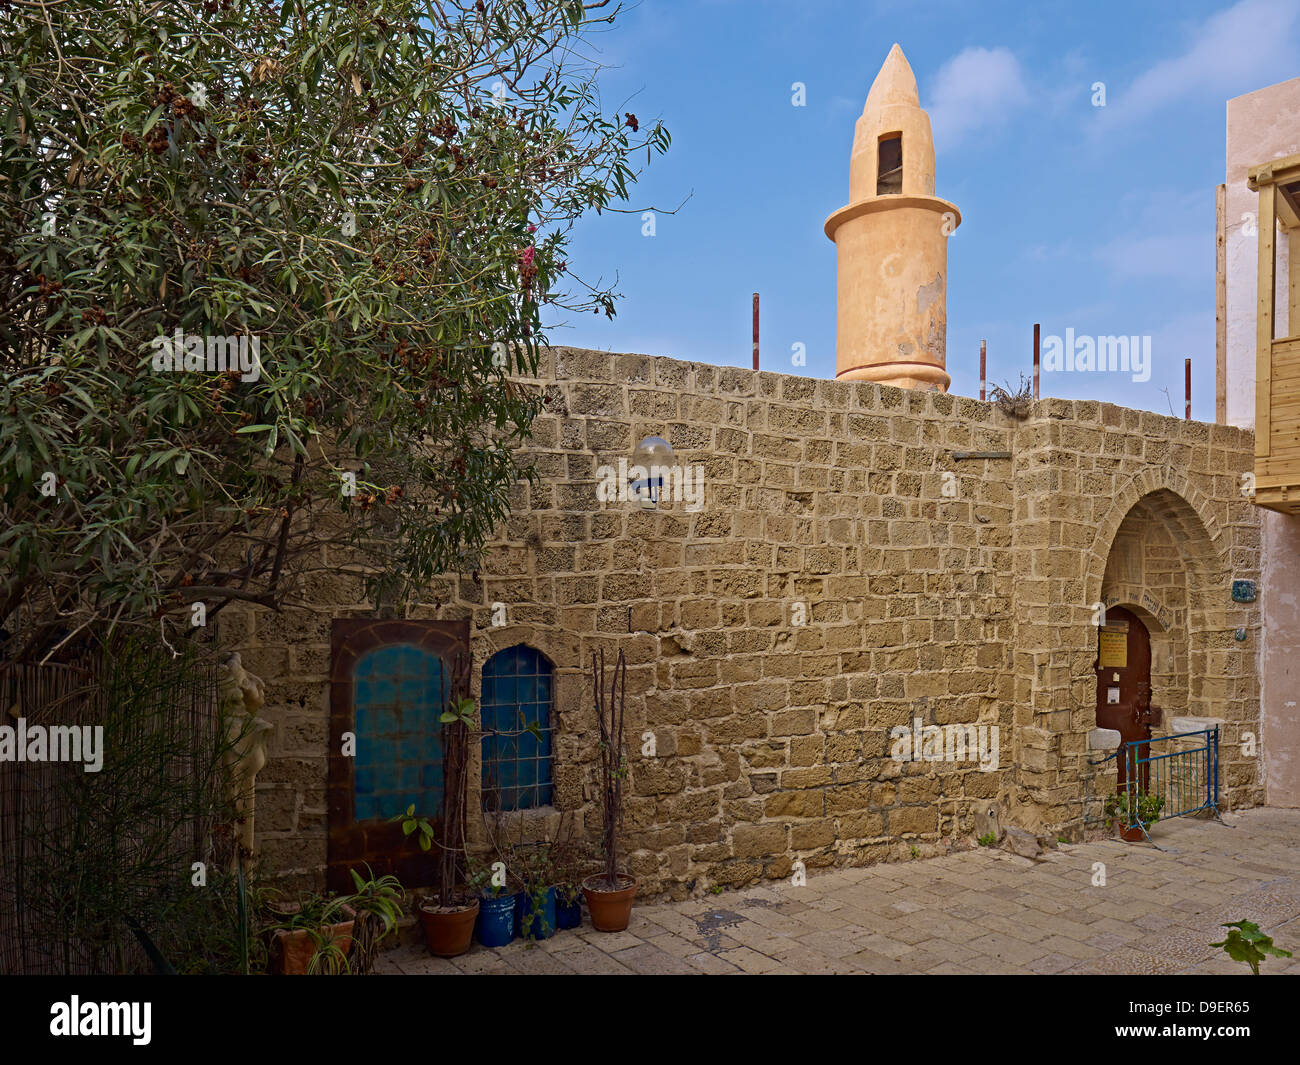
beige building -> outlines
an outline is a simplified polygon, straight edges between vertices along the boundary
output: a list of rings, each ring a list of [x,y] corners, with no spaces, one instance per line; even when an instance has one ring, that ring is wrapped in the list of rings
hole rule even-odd
[[[1251,182],[1251,171],[1283,160],[1300,167],[1300,77],[1228,101],[1225,182],[1219,189],[1218,332],[1218,422],[1256,430],[1259,411],[1270,421],[1270,431],[1258,433],[1255,470],[1259,498],[1270,503],[1261,513],[1262,584],[1260,661],[1262,742],[1264,747],[1266,799],[1269,805],[1300,807],[1300,519],[1296,505],[1300,500],[1300,265],[1300,236],[1296,235],[1295,199],[1300,193],[1300,173],[1292,174],[1289,187],[1276,197],[1283,210],[1275,212]],[[1273,320],[1261,327],[1264,316],[1259,295],[1262,245],[1273,266],[1275,285],[1268,311]],[[1276,228],[1263,216],[1277,213]],[[1275,186],[1264,189],[1272,201]]]
[[[826,223],[840,259],[838,380],[821,380],[643,356],[552,348],[531,386],[549,395],[529,452],[540,478],[522,486],[479,571],[437,580],[405,619],[380,618],[341,559],[338,579],[301,590],[312,608],[278,616],[222,615],[221,639],[267,682],[267,716],[278,726],[258,786],[256,829],[264,867],[307,881],[365,859],[419,877],[394,859],[401,843],[384,819],[412,802],[434,815],[440,767],[435,691],[455,650],[468,651],[485,734],[474,745],[472,806],[519,821],[531,834],[555,830],[562,813],[594,830],[597,738],[586,671],[594,651],[627,653],[630,776],[625,831],[629,867],[650,895],[789,875],[794,865],[860,864],[971,846],[992,824],[1075,838],[1095,826],[1117,779],[1100,725],[1129,739],[1219,727],[1218,763],[1189,784],[1216,791],[1220,808],[1257,805],[1291,776],[1266,776],[1250,737],[1260,732],[1261,669],[1271,685],[1269,616],[1269,520],[1241,489],[1256,460],[1249,426],[1190,422],[1093,401],[1027,400],[1020,409],[945,394],[946,202],[934,198],[933,148],[906,61],[895,48],[872,89],[853,144],[849,204]],[[634,471],[651,436],[672,445],[663,471]],[[1294,744],[1285,718],[1264,726],[1264,746]],[[864,313],[873,284],[892,293],[880,312]],[[662,476],[654,501],[626,488]],[[542,736],[520,735],[523,719],[539,721]],[[356,756],[343,754],[345,733],[357,737]]]

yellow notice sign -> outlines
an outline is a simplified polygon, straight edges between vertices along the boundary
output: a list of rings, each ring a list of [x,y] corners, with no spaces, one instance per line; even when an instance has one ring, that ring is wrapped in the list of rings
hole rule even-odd
[[[1127,632],[1102,629],[1099,635],[1099,667],[1104,668],[1126,668],[1127,662]]]

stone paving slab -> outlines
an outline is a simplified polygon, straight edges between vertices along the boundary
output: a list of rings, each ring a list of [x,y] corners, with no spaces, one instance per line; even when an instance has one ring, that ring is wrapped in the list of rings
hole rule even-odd
[[[686,902],[636,906],[627,932],[602,935],[586,925],[538,944],[516,942],[499,949],[475,948],[452,961],[430,957],[421,944],[385,951],[377,961],[377,972],[397,974],[966,974],[1246,974],[1250,971],[1208,944],[1224,938],[1223,921],[1253,920],[1296,958],[1268,958],[1261,973],[1300,975],[1300,811],[1264,808],[1226,815],[1227,824],[1183,818],[1159,823],[1152,836],[1164,850],[1110,840],[1063,846],[1036,861],[985,848],[933,859],[811,874],[805,887],[778,881]],[[1103,864],[1106,884],[1094,883]]]

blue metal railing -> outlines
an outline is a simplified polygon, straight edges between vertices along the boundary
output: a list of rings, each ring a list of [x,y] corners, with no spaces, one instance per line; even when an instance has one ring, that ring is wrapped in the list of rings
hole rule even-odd
[[[1112,754],[1089,764],[1100,767],[1113,759],[1124,769],[1124,781],[1118,794],[1125,802],[1115,810],[1129,829],[1140,829],[1147,841],[1151,842],[1148,829],[1155,821],[1210,810],[1221,820],[1218,805],[1219,773],[1219,728],[1210,729],[1125,742]],[[1200,744],[1176,749],[1175,741],[1196,741]],[[1109,807],[1106,814],[1114,816]]]

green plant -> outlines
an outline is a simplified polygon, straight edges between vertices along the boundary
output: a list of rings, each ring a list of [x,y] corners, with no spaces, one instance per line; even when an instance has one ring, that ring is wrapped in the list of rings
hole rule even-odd
[[[270,897],[264,905],[268,916],[267,931],[304,931],[311,938],[314,950],[307,969],[310,974],[368,973],[372,969],[374,953],[378,943],[395,930],[403,912],[404,889],[395,877],[387,875],[376,878],[367,864],[365,878],[354,869],[350,870],[355,890],[350,894],[304,892],[288,903],[277,897]],[[351,932],[339,932],[336,926],[353,922]],[[351,950],[344,948],[351,939]]]
[[[457,572],[507,514],[522,442],[543,398],[511,377],[535,371],[553,310],[613,314],[617,294],[568,267],[569,231],[589,211],[620,210],[642,159],[669,147],[665,129],[603,107],[585,34],[615,18],[604,2],[472,3],[417,0],[157,4],[143,0],[63,0],[31,6],[0,3],[0,141],[0,431],[6,476],[0,513],[0,622],[36,655],[91,622],[184,629],[193,603],[244,601],[278,609],[308,566],[321,567],[320,536],[373,560],[371,599],[408,598],[438,572]],[[259,374],[225,373],[226,337],[261,341]],[[177,332],[200,347],[191,370],[157,366]],[[327,502],[344,521],[302,520]],[[39,489],[57,476],[57,496]]]
[[[237,927],[236,931],[240,970],[243,975],[249,975],[249,943],[251,936],[251,930],[249,916],[247,882],[244,871],[242,854],[236,848],[237,870]]]
[[[1217,943],[1210,943],[1211,947],[1222,947],[1231,958],[1249,964],[1254,974],[1259,976],[1259,967],[1267,955],[1292,958],[1292,952],[1274,946],[1271,937],[1261,932],[1255,923],[1245,920],[1223,924],[1230,930],[1225,940]]]
[[[1148,827],[1158,821],[1165,802],[1165,797],[1129,789],[1107,797],[1104,810],[1107,828],[1117,819],[1125,826],[1133,826],[1137,822]]]
[[[448,703],[446,708],[441,714],[439,720],[443,724],[461,723],[472,729],[474,723],[473,719],[477,704],[472,697],[465,696],[458,699],[454,699]]]
[[[628,772],[624,749],[624,710],[627,666],[623,650],[619,650],[606,694],[604,648],[593,655],[591,675],[594,692],[594,708],[599,725],[600,747],[600,793],[602,820],[602,844],[605,865],[603,880],[608,889],[615,890],[619,887],[618,872],[617,834],[622,822],[623,808],[623,784]]]
[[[408,837],[418,832],[418,843],[422,851],[429,851],[433,843],[435,836],[434,829],[430,821],[425,817],[416,815],[414,804],[410,804],[405,812],[395,815],[389,819],[390,823],[402,822],[403,836]]]
[[[16,971],[70,975],[137,972],[156,967],[142,947],[141,932],[180,974],[236,974],[259,968],[258,946],[241,931],[238,878],[231,826],[236,817],[225,763],[233,745],[215,717],[216,693],[211,663],[196,642],[178,642],[174,654],[159,641],[126,636],[81,652],[67,664],[0,663],[0,688],[6,700],[0,716],[13,723],[6,710],[31,719],[46,717],[55,704],[63,707],[56,719],[70,725],[102,726],[101,771],[72,773],[52,764],[27,766],[23,790],[29,798],[10,807],[7,790],[0,803],[20,848],[0,846],[0,893],[14,903],[3,923]],[[245,899],[256,895],[255,871],[245,868]]]
[[[997,840],[996,834],[991,832],[977,838],[978,845],[982,847],[989,847],[994,845]]]
[[[343,946],[351,937],[336,931],[331,925],[306,929],[313,943],[314,951],[307,968],[308,975],[339,975],[349,972],[348,950]]]
[[[273,931],[287,931],[308,930],[330,924],[340,923],[349,919],[347,911],[349,897],[330,893],[303,892],[293,901],[286,903],[276,899],[268,903],[267,910],[269,917],[267,929]]]
[[[570,905],[577,903],[581,897],[581,885],[583,880],[594,871],[600,868],[601,862],[590,841],[580,834],[577,820],[571,811],[562,811],[551,845],[551,856],[555,869],[555,880],[558,898]]]
[[[395,876],[387,875],[376,878],[367,863],[365,879],[354,869],[349,870],[355,889],[350,898],[350,905],[356,915],[353,934],[352,971],[362,975],[372,971],[374,956],[379,944],[396,929],[403,912],[402,904],[405,898],[405,891]]]
[[[466,884],[474,894],[484,897],[496,898],[509,891],[509,875],[469,855],[466,862]]]
[[[719,895],[723,893],[724,889],[722,885],[718,884],[714,884],[709,889],[710,894]]]
[[[513,844],[510,849],[510,868],[528,897],[530,904],[525,907],[520,928],[525,939],[542,939],[552,930],[545,918],[545,903],[548,890],[556,884],[557,872],[552,856],[552,845],[548,842]]]
[[[914,844],[909,847],[911,859],[915,859],[919,858],[920,854],[920,849]]]
[[[312,940],[313,952],[307,968],[308,974],[319,975],[339,974],[348,971],[348,959],[343,944],[347,937],[336,931],[334,926],[352,920],[355,915],[349,906],[349,897],[328,893],[302,892],[293,901],[286,901],[275,895],[268,898],[266,908],[268,919],[264,929],[273,937],[276,932],[303,932]]]
[[[464,870],[465,857],[465,824],[467,801],[469,754],[475,708],[473,699],[469,695],[471,659],[467,653],[457,652],[452,662],[450,671],[450,687],[443,701],[445,709],[441,716],[443,752],[442,838],[439,842],[438,885],[438,902],[441,909],[452,909],[457,903],[460,877]]]

